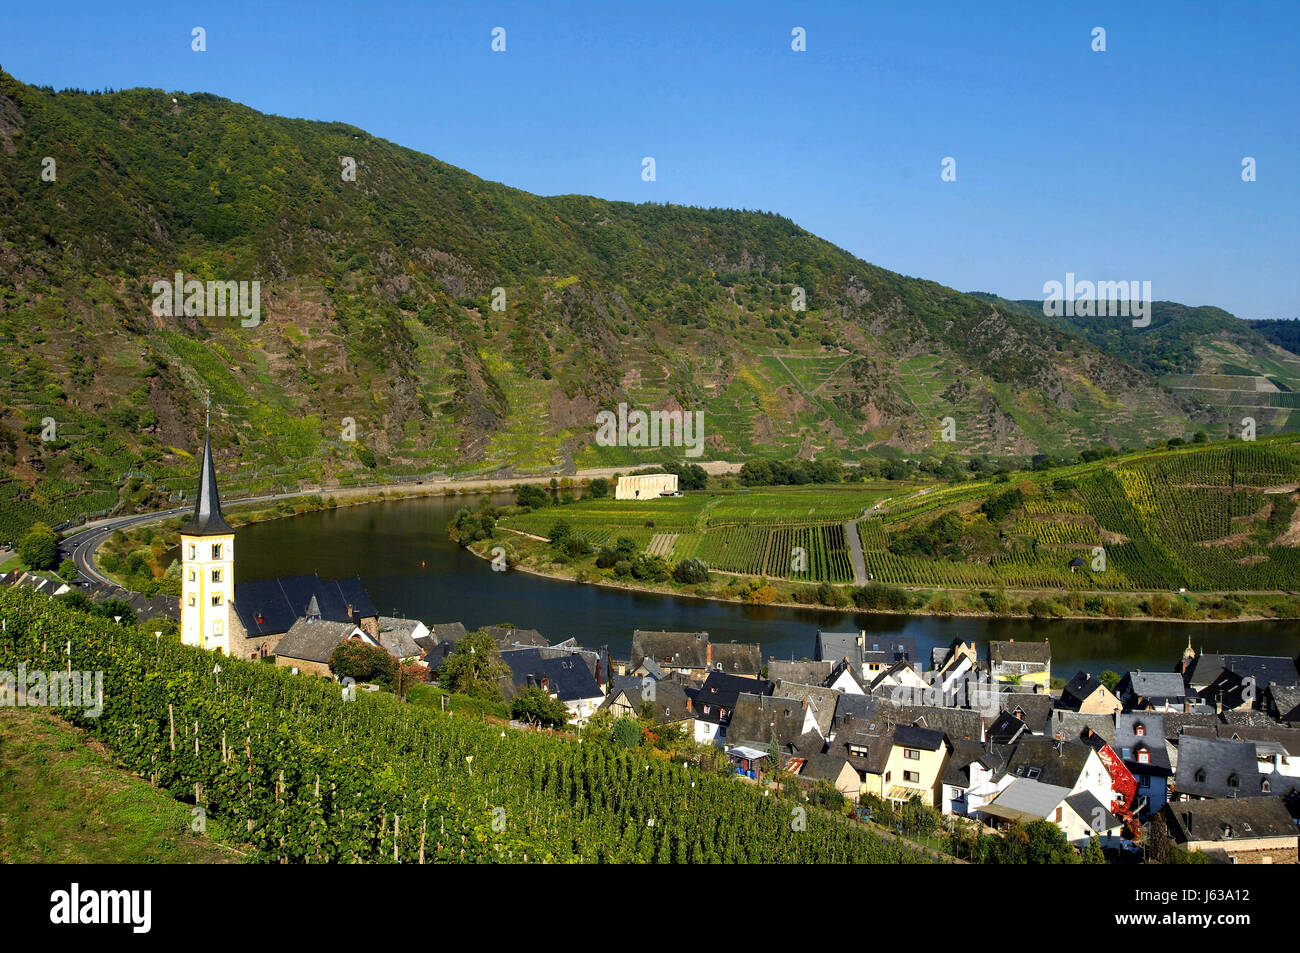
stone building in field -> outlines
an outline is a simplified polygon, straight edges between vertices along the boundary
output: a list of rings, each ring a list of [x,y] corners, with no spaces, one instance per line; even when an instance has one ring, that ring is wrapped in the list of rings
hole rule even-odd
[[[615,489],[615,500],[650,500],[679,493],[677,474],[659,473],[633,476],[620,476]]]

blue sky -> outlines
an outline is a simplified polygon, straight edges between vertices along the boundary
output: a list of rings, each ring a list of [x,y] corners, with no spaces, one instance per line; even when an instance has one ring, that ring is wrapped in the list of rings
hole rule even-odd
[[[774,210],[875,264],[959,288],[1041,299],[1043,282],[1055,279],[1150,280],[1154,298],[1219,305],[1245,317],[1294,317],[1300,305],[1300,3],[939,3],[591,2],[69,3],[53,1],[0,7],[0,66],[26,83],[94,89],[138,86],[217,93],[270,113],[348,122],[486,177],[541,194],[585,193],[613,199]],[[193,26],[207,29],[207,52],[189,49]],[[956,182],[940,181],[941,159],[956,158]],[[657,182],[641,181],[643,156],[656,158]],[[1245,155],[1257,160],[1257,182],[1240,180]],[[807,52],[791,51],[791,29],[806,29]],[[491,52],[491,30],[506,28],[506,52]],[[1105,27],[1107,52],[1093,52],[1091,32]]]

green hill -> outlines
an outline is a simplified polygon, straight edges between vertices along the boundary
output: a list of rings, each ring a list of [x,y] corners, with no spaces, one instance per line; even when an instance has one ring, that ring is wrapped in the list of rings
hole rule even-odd
[[[32,521],[121,506],[155,505],[194,484],[193,450],[210,390],[223,482],[232,492],[297,484],[367,482],[383,477],[650,462],[667,452],[595,446],[595,412],[623,401],[638,407],[703,410],[708,457],[937,452],[1023,455],[1104,443],[1129,447],[1196,429],[1195,408],[1135,365],[1110,355],[1072,329],[1052,330],[1021,309],[876,268],[774,214],[534,195],[497,184],[346,125],[268,116],[217,96],[141,89],[95,94],[32,87],[0,74],[0,541]],[[152,283],[178,273],[201,280],[260,281],[261,322],[245,328],[237,317],[154,316]],[[941,418],[957,420],[957,442],[937,442]],[[807,310],[790,307],[796,286],[807,292]],[[347,417],[356,423],[356,442],[341,439]],[[344,181],[345,158],[356,160],[356,181]],[[495,288],[503,289],[505,311],[493,311]]]

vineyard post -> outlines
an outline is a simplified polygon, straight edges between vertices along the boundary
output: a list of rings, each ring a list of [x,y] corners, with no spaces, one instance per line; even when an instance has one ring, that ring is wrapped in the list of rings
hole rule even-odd
[[[175,752],[175,731],[173,706],[170,702],[168,705],[169,727],[169,746],[171,751]]]

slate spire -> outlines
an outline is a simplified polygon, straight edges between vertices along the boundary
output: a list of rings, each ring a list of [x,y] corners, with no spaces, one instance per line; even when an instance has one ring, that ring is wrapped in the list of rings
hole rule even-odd
[[[220,498],[216,480],[215,468],[211,449],[210,420],[205,430],[205,441],[200,471],[200,479],[197,497],[192,518],[180,532],[184,535],[196,536],[209,535],[231,535],[235,531],[224,520],[221,513]]]

